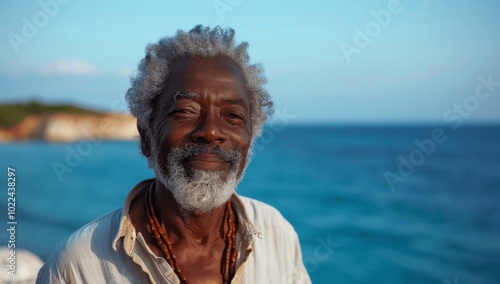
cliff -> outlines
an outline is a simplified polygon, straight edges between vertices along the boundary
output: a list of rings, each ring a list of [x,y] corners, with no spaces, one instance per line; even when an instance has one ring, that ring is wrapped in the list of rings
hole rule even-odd
[[[51,142],[69,142],[88,139],[109,140],[129,140],[134,139],[139,136],[136,126],[136,119],[129,115],[112,113],[106,114],[79,114],[57,113],[46,113],[44,114],[35,114],[29,115],[13,126],[6,128],[0,130],[0,141],[37,140],[43,140]]]

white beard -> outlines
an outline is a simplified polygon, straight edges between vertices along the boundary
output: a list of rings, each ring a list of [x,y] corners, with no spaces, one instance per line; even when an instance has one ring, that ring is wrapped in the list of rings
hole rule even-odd
[[[208,171],[196,169],[190,169],[190,175],[189,177],[181,163],[185,157],[186,149],[180,148],[172,148],[167,158],[167,166],[163,167],[159,165],[159,148],[156,141],[152,141],[153,168],[159,181],[171,192],[174,198],[183,210],[190,212],[199,211],[204,212],[208,212],[222,205],[229,200],[231,196],[235,193],[236,187],[240,180],[237,176],[238,168],[242,160],[241,154],[233,150],[223,150],[227,160],[231,160],[231,167],[225,179],[222,178],[223,171]]]

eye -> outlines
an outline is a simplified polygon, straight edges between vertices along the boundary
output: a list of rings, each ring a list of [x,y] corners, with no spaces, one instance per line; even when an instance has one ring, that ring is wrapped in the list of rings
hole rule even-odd
[[[228,121],[232,124],[245,124],[246,122],[246,120],[244,116],[236,112],[229,112],[226,116]]]
[[[238,114],[234,113],[230,113],[228,116],[230,117],[228,118],[235,119],[241,119],[241,118]]]
[[[179,110],[175,110],[174,113],[181,113],[186,114],[191,113],[191,111],[187,109],[177,109]]]
[[[174,109],[168,113],[168,117],[181,119],[191,117],[196,114],[195,110],[190,108],[177,108],[175,109]]]
[[[173,100],[172,104],[165,108],[166,119],[167,118],[175,120],[181,120],[183,121],[187,119],[191,119],[196,117],[200,114],[201,108],[199,104],[195,101],[191,99],[178,97],[174,102]]]

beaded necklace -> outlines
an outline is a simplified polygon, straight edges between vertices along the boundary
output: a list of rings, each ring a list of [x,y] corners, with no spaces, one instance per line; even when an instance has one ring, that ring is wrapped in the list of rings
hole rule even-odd
[[[151,187],[147,190],[144,202],[151,232],[155,239],[158,246],[161,250],[165,259],[180,279],[181,283],[185,284],[187,283],[186,279],[183,275],[172,249],[172,245],[168,236],[161,226],[153,207],[153,188]],[[225,209],[224,220],[228,227],[225,237],[225,246],[221,266],[221,272],[224,284],[229,284],[234,275],[237,256],[236,245],[236,225],[233,211],[230,200],[227,200]]]

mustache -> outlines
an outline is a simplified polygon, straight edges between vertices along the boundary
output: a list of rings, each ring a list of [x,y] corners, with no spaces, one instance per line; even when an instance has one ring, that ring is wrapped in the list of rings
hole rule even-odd
[[[241,160],[242,154],[238,151],[234,149],[228,148],[224,148],[220,146],[200,145],[189,145],[184,147],[178,147],[172,148],[169,154],[169,158],[176,161],[181,161],[186,159],[193,158],[199,156],[203,154],[207,154],[216,156],[220,160],[234,164]]]

